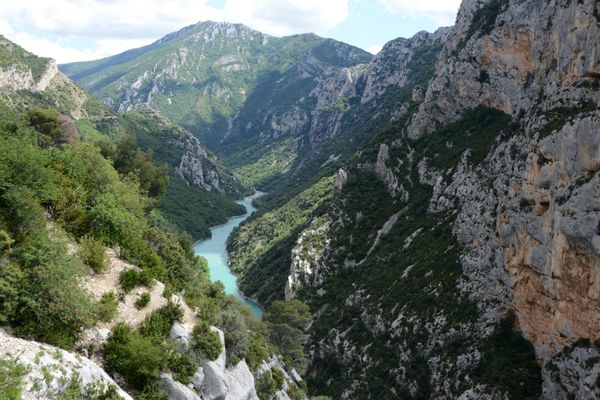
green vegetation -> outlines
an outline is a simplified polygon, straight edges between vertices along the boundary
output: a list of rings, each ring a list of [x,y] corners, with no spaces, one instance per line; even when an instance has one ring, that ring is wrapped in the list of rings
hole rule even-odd
[[[292,164],[296,157],[296,152],[297,142],[293,140],[287,140],[279,144],[273,146],[270,151],[263,156],[258,160],[252,163],[243,166],[234,170],[236,176],[244,186],[252,188],[259,187],[270,179],[277,175],[281,174]]]
[[[160,344],[158,345],[149,338],[144,336],[125,324],[119,323],[113,328],[112,333],[104,348],[106,364],[109,371],[114,372],[118,372],[123,375],[129,384],[136,389],[141,390],[151,387],[159,376],[161,369],[167,366],[168,358],[168,354]]]
[[[97,273],[102,273],[107,271],[109,267],[108,259],[105,248],[103,243],[91,236],[87,235],[80,239],[79,248],[79,254],[83,262],[88,265]]]
[[[576,106],[566,107],[561,107],[555,108],[546,112],[545,115],[548,121],[544,126],[539,129],[539,134],[541,138],[548,136],[565,125],[574,118],[580,115],[596,111],[598,108],[594,102],[585,102]]]
[[[322,295],[317,296],[312,289],[304,288],[299,291],[300,297],[308,300],[312,311],[320,310],[320,315],[310,328],[311,338],[327,339],[332,327],[343,333],[348,343],[339,345],[361,348],[373,363],[368,367],[340,360],[335,351],[318,354],[309,369],[308,380],[310,395],[323,394],[336,398],[358,377],[367,375],[370,379],[354,393],[356,397],[369,396],[376,398],[427,398],[431,397],[430,372],[426,359],[435,357],[450,363],[474,345],[484,354],[489,349],[491,361],[502,352],[495,347],[480,343],[475,339],[447,332],[458,337],[445,343],[433,344],[425,325],[437,315],[443,315],[447,321],[440,335],[460,324],[469,324],[476,320],[479,310],[457,290],[457,282],[462,273],[459,258],[461,249],[451,233],[455,215],[452,211],[428,213],[427,209],[432,193],[432,187],[420,183],[417,168],[420,160],[426,159],[428,165],[447,177],[454,171],[464,154],[468,152],[468,161],[475,167],[484,162],[486,156],[502,134],[510,134],[510,117],[494,110],[479,108],[465,113],[461,119],[417,140],[407,140],[390,150],[389,168],[393,168],[400,184],[409,192],[408,201],[392,198],[383,184],[372,171],[359,166],[376,159],[380,143],[388,143],[401,136],[404,120],[383,129],[367,148],[347,167],[348,179],[341,193],[334,199],[333,210],[343,210],[331,216],[339,221],[330,236],[332,253],[327,264],[342,266],[348,260],[361,261],[360,267],[341,269],[320,288]],[[396,394],[390,391],[389,382],[395,380],[398,364],[405,367],[405,381],[414,387],[396,387]],[[531,368],[536,359],[526,352],[513,371],[522,370],[539,377],[539,372]],[[396,213],[399,220],[376,247],[372,247],[379,229]],[[376,316],[395,323],[394,332],[373,330],[377,323]],[[486,362],[490,376],[501,374],[501,361]],[[412,163],[397,163],[393,160],[409,160],[411,153],[417,157]],[[465,376],[451,376],[460,388]],[[483,376],[472,377],[475,382],[486,382]],[[357,298],[350,301],[348,287]],[[422,352],[427,346],[433,346],[426,355]],[[515,373],[511,376],[516,379],[520,373]]]
[[[221,342],[218,334],[212,331],[206,322],[201,322],[194,327],[193,331],[194,345],[194,349],[198,351],[201,355],[209,360],[213,360],[217,359],[222,350]]]
[[[304,371],[308,365],[308,361],[305,356],[304,348],[308,337],[305,333],[306,328],[311,320],[311,314],[308,306],[297,300],[292,300],[287,302],[281,301],[274,301],[269,309],[264,315],[264,320],[269,330],[269,336],[272,342],[283,356],[286,363],[293,366],[300,371]]]
[[[148,305],[151,299],[151,294],[148,292],[144,292],[136,299],[135,304],[136,308],[138,309],[142,309]]]
[[[232,200],[225,198],[214,192],[208,192],[196,186],[188,185],[181,177],[171,175],[166,195],[161,202],[160,209],[166,217],[181,229],[190,234],[193,238],[198,240],[210,236],[210,227],[227,222],[228,218],[234,215],[241,215],[245,212],[243,206],[239,205]]]
[[[232,270],[239,274],[241,290],[250,295],[256,294],[261,304],[268,304],[275,299],[281,297],[289,269],[291,248],[295,242],[299,230],[315,210],[322,204],[327,202],[333,194],[333,177],[326,177],[279,208],[251,218],[244,224],[235,230],[228,243],[228,249],[232,251],[230,259]]]
[[[215,172],[219,178],[219,187],[223,190],[224,194],[202,188],[195,185],[191,185],[175,172],[187,150],[196,150],[188,134],[181,128],[166,120],[153,115],[149,115],[138,113],[125,113],[122,118],[123,130],[136,133],[136,143],[148,153],[152,152],[152,158],[168,166],[170,170],[168,184],[159,208],[166,218],[197,240],[208,237],[210,233],[209,228],[227,221],[230,216],[243,214],[243,207],[235,203],[233,199],[250,192],[234,179],[232,175],[222,167],[211,153],[200,154],[204,172],[211,170]],[[107,154],[111,151],[108,147]]]
[[[150,286],[152,282],[151,278],[148,274],[143,271],[139,271],[132,268],[121,271],[119,275],[119,283],[123,291],[127,293],[139,286]]]
[[[277,384],[272,375],[270,371],[268,371],[263,374],[260,377],[256,382],[256,389],[259,399],[264,400],[269,400],[273,398],[277,391]]]
[[[117,312],[119,301],[115,292],[111,291],[112,292],[107,292],[102,295],[100,300],[99,305],[98,317],[100,321],[109,322],[113,320]]]
[[[509,394],[510,398],[517,399],[540,399],[542,391],[541,366],[537,363],[533,345],[522,336],[521,332],[515,331],[516,315],[511,311],[501,322],[495,333],[488,338],[486,342],[482,345],[483,353],[481,360],[470,375],[478,381],[489,385]]]
[[[0,34],[0,68],[10,66],[16,64],[31,70],[34,80],[39,80],[48,67],[50,60],[49,58],[38,57],[28,52],[19,46],[5,39],[6,38]]]
[[[486,156],[500,134],[508,128],[511,118],[500,111],[480,106],[472,110],[465,112],[460,120],[442,127],[425,139],[415,142],[415,151],[424,158],[428,157],[428,165],[443,172],[445,176],[450,176],[466,149],[468,149],[470,162],[475,165],[479,165]]]
[[[218,131],[216,125],[212,135],[208,124],[218,125],[226,118],[232,116],[248,102],[248,97],[253,95],[259,81],[275,75],[282,75],[289,71],[311,52],[321,61],[338,66],[349,66],[370,60],[372,56],[365,51],[310,34],[279,38],[271,37],[266,41],[262,34],[244,27],[239,27],[245,34],[230,36],[212,22],[205,22],[189,28],[163,41],[135,51],[114,56],[103,60],[63,65],[60,70],[101,98],[111,97],[118,103],[124,99],[123,82],[133,83],[147,71],[161,70],[169,67],[182,47],[188,49],[187,58],[191,60],[204,59],[202,63],[184,62],[176,80],[167,80],[164,84],[164,89],[152,95],[152,105],[168,118],[198,134],[209,145],[220,142],[225,129]],[[146,96],[152,88],[153,76],[142,80],[139,91],[142,96]],[[214,32],[214,40],[204,43],[198,41],[207,31]],[[295,77],[287,89],[295,89],[294,84],[302,80]],[[346,46],[348,51],[339,53],[336,47]],[[235,54],[234,59],[228,60],[224,54]],[[287,90],[294,97],[298,91]],[[345,52],[353,56],[344,57]]]
[[[134,174],[138,178],[141,188],[152,197],[161,197],[165,192],[167,185],[167,172],[168,168],[165,163],[161,168],[154,165],[152,160],[153,158],[151,150],[143,151],[137,147],[136,139],[135,135],[130,134],[120,138],[113,153],[109,150],[103,155],[108,156],[114,155],[113,162],[115,169],[124,175]]]
[[[471,24],[465,38],[470,38],[475,35],[482,36],[488,35],[493,29],[498,16],[508,8],[508,0],[493,0],[480,6],[476,11],[471,20]],[[458,47],[463,47],[463,45]]]
[[[94,384],[83,385],[80,378],[76,373],[69,381],[63,392],[56,396],[56,400],[121,400],[122,398],[119,394],[117,389],[114,385]]]
[[[17,400],[21,399],[21,385],[23,376],[28,372],[28,368],[14,360],[2,359],[0,362],[0,398],[7,400]]]

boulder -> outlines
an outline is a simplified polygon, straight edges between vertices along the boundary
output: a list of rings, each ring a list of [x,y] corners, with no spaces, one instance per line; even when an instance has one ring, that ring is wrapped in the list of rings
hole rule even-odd
[[[203,392],[204,381],[205,377],[203,368],[200,367],[191,378],[192,385],[193,385],[195,390],[199,393]]]
[[[173,323],[171,328],[170,335],[171,339],[173,340],[176,346],[176,350],[181,353],[184,353],[188,351],[192,340],[192,336],[187,330],[180,322],[177,321]]]
[[[201,400],[201,398],[191,389],[185,385],[177,381],[173,378],[171,374],[161,373],[160,377],[161,379],[161,386],[167,394],[167,400]]]
[[[229,380],[224,368],[215,361],[211,361],[203,368],[204,376],[204,386],[203,395],[206,400],[224,400],[228,392],[229,388],[228,389]]]
[[[256,394],[254,378],[245,360],[242,360],[234,367],[228,370],[227,373],[229,380],[229,390],[225,398],[227,400],[258,400],[257,394]]]
[[[122,390],[104,370],[94,362],[77,354],[63,350],[47,344],[15,338],[0,329],[0,360],[14,360],[28,368],[28,373],[23,377],[21,399],[28,400],[51,398],[59,397],[73,379],[78,379],[80,387],[93,386],[100,388],[116,387],[118,395],[125,400],[134,400],[126,392]]]

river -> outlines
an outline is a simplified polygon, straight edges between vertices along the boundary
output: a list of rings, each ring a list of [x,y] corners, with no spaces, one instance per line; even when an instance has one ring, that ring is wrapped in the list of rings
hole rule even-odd
[[[253,195],[245,198],[237,202],[246,208],[246,214],[230,218],[226,224],[221,225],[211,228],[211,238],[198,242],[193,246],[196,254],[207,259],[209,268],[211,281],[220,281],[224,284],[225,294],[231,294],[235,296],[251,308],[254,316],[260,319],[263,313],[263,309],[254,301],[243,296],[240,292],[237,283],[237,277],[233,274],[228,265],[228,255],[226,247],[227,240],[233,229],[239,225],[253,213],[256,209],[252,204],[252,200],[265,194],[261,192],[257,192]]]

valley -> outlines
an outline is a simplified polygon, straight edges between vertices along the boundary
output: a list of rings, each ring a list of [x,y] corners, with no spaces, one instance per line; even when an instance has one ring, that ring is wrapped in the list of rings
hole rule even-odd
[[[194,250],[196,254],[207,259],[210,279],[213,283],[219,281],[223,283],[225,293],[235,296],[245,304],[251,308],[254,316],[260,319],[263,313],[262,307],[255,302],[245,297],[241,294],[237,284],[237,278],[231,271],[229,267],[228,256],[226,245],[228,239],[232,231],[251,215],[256,210],[251,203],[265,193],[258,192],[253,195],[245,198],[239,202],[246,210],[245,214],[241,216],[236,216],[229,219],[226,224],[216,226],[211,228],[211,237],[194,244]]]
[[[380,399],[539,400],[600,398],[600,41],[599,1],[462,0],[454,25],[389,41],[375,55],[352,45],[310,33],[275,37],[238,23],[202,21],[167,35],[148,45],[98,60],[61,64],[33,54],[1,36],[0,42],[0,399],[45,397],[60,400],[321,400]],[[23,362],[3,341],[23,349]]]

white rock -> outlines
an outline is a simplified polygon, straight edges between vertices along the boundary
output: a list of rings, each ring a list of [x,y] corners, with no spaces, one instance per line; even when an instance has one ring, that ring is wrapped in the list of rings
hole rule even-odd
[[[201,398],[191,389],[182,383],[177,381],[173,378],[171,374],[161,373],[161,385],[167,394],[167,400],[201,400]]]

